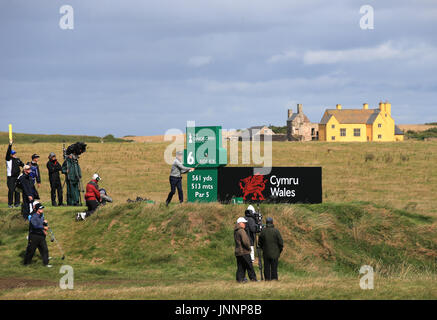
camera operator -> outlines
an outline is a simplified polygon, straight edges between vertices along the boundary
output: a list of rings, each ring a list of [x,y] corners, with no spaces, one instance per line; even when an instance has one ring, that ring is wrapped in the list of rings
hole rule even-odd
[[[255,260],[255,255],[254,246],[256,237],[256,233],[260,232],[260,227],[257,222],[257,219],[255,215],[255,210],[253,206],[249,205],[245,212],[245,217],[247,221],[246,225],[245,230],[250,240],[250,246],[251,250],[250,255],[252,262],[252,264]]]
[[[47,244],[45,239],[47,234],[48,226],[47,220],[44,219],[43,211],[44,207],[41,203],[37,203],[34,207],[29,219],[29,230],[28,243],[25,255],[24,265],[27,265],[31,263],[34,254],[37,248],[42,256],[43,263],[47,268],[52,266],[48,264],[49,262],[49,254]]]

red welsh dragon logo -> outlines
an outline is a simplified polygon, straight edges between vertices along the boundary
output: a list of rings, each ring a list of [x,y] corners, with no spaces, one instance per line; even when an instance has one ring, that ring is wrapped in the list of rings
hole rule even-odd
[[[252,176],[250,176],[240,180],[239,185],[241,189],[243,192],[243,199],[246,200],[247,196],[251,194],[253,194],[251,201],[252,200],[257,200],[257,196],[258,196],[258,200],[265,200],[264,195],[263,197],[262,191],[264,191],[266,185],[267,179],[264,179],[264,176],[260,174],[256,174]]]

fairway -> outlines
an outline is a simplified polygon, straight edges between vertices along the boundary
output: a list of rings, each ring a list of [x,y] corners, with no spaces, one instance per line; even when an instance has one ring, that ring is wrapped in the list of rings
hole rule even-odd
[[[5,176],[0,177],[0,299],[303,299],[437,299],[437,222],[437,142],[406,141],[401,143],[301,143],[273,142],[273,166],[321,166],[323,170],[323,203],[316,205],[261,205],[263,216],[272,216],[284,239],[285,246],[279,267],[279,283],[235,284],[235,258],[233,254],[233,229],[236,218],[244,214],[245,205],[197,204],[171,204],[168,208],[163,204],[168,192],[168,177],[170,166],[164,162],[163,155],[168,143],[90,143],[80,160],[85,184],[97,169],[102,178],[101,184],[115,200],[83,222],[74,222],[74,216],[79,208],[68,207],[54,208],[50,206],[48,178],[45,166],[47,154],[53,151],[61,158],[62,145],[50,143],[14,145],[19,157],[25,162],[34,152],[41,155],[40,168],[42,175],[40,194],[47,207],[45,213],[67,256],[62,262],[55,244],[48,242],[53,268],[43,268],[39,257],[28,268],[21,265],[26,244],[27,224],[22,220],[18,209],[8,209]],[[64,264],[72,265],[75,277],[74,290],[60,290],[59,285],[59,267]],[[366,264],[375,268],[375,290],[361,290],[359,268]],[[154,200],[156,204],[126,203],[127,198],[134,199],[138,196]]]

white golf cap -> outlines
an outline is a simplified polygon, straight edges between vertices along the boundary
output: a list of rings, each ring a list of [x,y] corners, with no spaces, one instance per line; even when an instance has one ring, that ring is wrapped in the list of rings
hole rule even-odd
[[[250,204],[247,208],[247,210],[251,211],[253,214],[255,212],[255,208],[251,205]]]
[[[247,223],[247,220],[243,217],[239,217],[237,220],[237,224],[240,223]]]
[[[97,180],[97,181],[101,180],[100,176],[96,173],[95,173],[92,178],[93,180]]]

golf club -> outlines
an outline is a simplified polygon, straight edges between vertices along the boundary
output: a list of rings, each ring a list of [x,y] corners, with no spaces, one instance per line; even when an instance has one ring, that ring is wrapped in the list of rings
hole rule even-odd
[[[55,237],[55,236],[53,232],[49,226],[49,229],[48,229],[50,233],[51,237],[51,242],[56,242],[57,245],[60,252],[61,252],[62,256],[61,260],[64,260],[65,259],[65,255],[63,250],[59,243]]]

